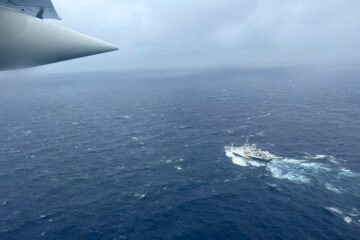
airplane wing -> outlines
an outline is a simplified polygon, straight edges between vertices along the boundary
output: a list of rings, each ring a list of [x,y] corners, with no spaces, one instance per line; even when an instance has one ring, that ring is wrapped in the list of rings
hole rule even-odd
[[[52,0],[0,0],[0,7],[2,6],[6,8],[14,9],[15,10],[23,13],[29,15],[42,19],[56,19],[60,20],[60,18],[54,7],[54,6],[51,1]]]

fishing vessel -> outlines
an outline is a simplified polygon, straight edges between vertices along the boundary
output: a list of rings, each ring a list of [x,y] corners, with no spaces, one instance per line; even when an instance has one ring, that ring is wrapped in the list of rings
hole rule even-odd
[[[225,151],[231,153],[235,156],[244,158],[250,160],[260,161],[269,162],[273,159],[272,155],[267,151],[263,151],[263,150],[257,148],[256,144],[251,145],[247,143],[242,146],[238,147],[233,146],[233,144],[230,146],[225,146]]]

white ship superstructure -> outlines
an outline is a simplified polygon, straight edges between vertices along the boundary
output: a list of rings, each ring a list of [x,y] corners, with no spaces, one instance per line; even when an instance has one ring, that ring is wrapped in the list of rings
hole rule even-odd
[[[256,148],[258,147],[254,144],[251,145],[247,143],[242,146],[238,147],[234,147],[233,145],[229,146],[225,146],[226,151],[231,153],[235,156],[245,158],[251,160],[264,161],[268,162],[272,160],[272,156],[268,151],[264,151]]]

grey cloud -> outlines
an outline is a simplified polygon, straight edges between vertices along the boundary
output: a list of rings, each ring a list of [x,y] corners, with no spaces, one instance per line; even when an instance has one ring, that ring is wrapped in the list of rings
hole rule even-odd
[[[286,64],[320,63],[357,60],[359,55],[358,44],[360,37],[360,17],[358,13],[360,2],[355,0],[334,0],[330,1],[320,0],[270,0],[186,0],[182,1],[168,0],[81,0],[77,1],[63,0],[54,0],[53,2],[64,19],[60,24],[114,43],[120,46],[119,52],[43,67],[42,71],[70,71],[94,69],[172,68],[192,67],[235,66],[268,66]]]

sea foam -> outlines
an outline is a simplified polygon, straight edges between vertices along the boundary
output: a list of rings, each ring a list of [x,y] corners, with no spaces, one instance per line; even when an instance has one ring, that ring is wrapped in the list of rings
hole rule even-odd
[[[226,151],[226,156],[232,159],[232,162],[237,165],[243,167],[265,167],[266,171],[270,172],[271,176],[278,179],[287,180],[297,184],[307,184],[312,183],[324,187],[324,188],[337,194],[342,194],[346,193],[357,196],[360,196],[360,190],[358,185],[349,185],[348,180],[356,178],[360,180],[360,173],[355,173],[348,169],[317,162],[313,162],[310,160],[301,160],[297,159],[283,158],[273,155],[273,160],[268,163],[264,163],[257,161],[250,160],[233,155],[231,152]],[[327,155],[317,155],[319,160]]]

